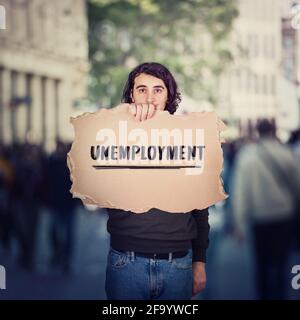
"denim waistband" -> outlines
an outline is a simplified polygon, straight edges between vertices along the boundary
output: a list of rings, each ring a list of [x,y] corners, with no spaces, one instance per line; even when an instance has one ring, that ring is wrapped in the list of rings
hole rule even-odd
[[[136,256],[141,257],[143,257],[156,260],[162,259],[162,260],[166,259],[171,260],[175,258],[180,258],[185,256],[188,254],[188,250],[182,251],[173,252],[165,253],[150,253],[131,251],[126,251],[113,248],[114,250],[125,253],[129,253],[132,257]]]

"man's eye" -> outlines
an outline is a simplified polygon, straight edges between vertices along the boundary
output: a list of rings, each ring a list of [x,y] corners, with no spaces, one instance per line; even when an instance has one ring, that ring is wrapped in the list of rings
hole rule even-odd
[[[145,91],[145,89],[139,89],[138,92],[140,93],[144,93]]]
[[[162,89],[155,89],[156,94],[157,93],[161,93],[162,91]]]

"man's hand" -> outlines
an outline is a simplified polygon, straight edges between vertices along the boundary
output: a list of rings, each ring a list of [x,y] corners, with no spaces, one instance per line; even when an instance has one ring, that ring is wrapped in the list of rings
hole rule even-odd
[[[193,272],[193,296],[199,293],[205,288],[206,284],[206,278],[205,263],[196,261],[197,262],[193,262],[192,270]]]
[[[129,106],[129,110],[132,115],[134,116],[136,121],[144,121],[144,120],[152,118],[154,114],[156,109],[155,105],[151,104],[137,104],[131,103]]]

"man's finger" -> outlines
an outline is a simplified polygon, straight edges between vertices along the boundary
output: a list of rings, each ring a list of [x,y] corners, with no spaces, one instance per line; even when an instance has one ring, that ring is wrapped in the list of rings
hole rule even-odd
[[[135,120],[140,121],[141,121],[142,107],[142,105],[138,104],[136,105],[137,109],[136,116],[135,115]]]
[[[147,119],[148,109],[148,104],[143,104],[142,107],[142,111],[141,120],[143,121]]]
[[[155,112],[155,106],[152,104],[149,105],[149,106],[147,118],[148,119],[152,118]]]

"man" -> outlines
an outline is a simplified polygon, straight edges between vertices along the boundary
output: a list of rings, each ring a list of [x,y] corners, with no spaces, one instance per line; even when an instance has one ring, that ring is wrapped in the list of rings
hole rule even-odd
[[[108,299],[140,299],[144,300],[169,299],[189,299],[205,288],[206,279],[205,266],[206,257],[205,253],[209,243],[208,236],[209,229],[208,218],[208,209],[202,210],[194,210],[188,213],[171,213],[153,208],[141,214],[115,209],[107,209],[109,217],[107,224],[107,229],[111,236],[111,245],[108,258],[105,287]],[[130,74],[124,89],[122,101],[130,104],[129,109],[136,121],[144,121],[151,118],[155,115],[156,110],[167,110],[171,115],[175,112],[181,99],[174,78],[168,69],[159,63],[143,63],[135,68]]]

